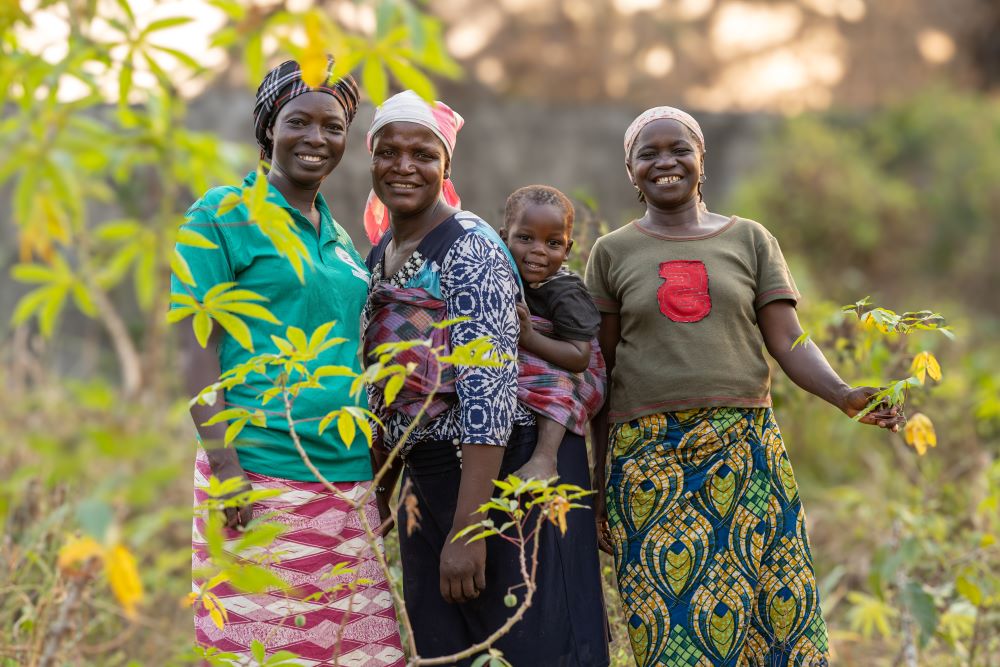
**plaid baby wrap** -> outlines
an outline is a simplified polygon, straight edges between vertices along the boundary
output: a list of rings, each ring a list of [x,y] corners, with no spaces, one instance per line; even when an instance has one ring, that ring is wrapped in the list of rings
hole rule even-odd
[[[401,412],[412,418],[416,417],[428,395],[433,390],[440,369],[441,383],[423,418],[426,422],[446,411],[457,400],[454,367],[439,364],[435,355],[430,353],[430,348],[444,348],[444,355],[451,350],[448,329],[433,326],[445,319],[445,302],[435,298],[422,288],[399,288],[381,284],[369,294],[372,315],[365,327],[363,341],[364,364],[374,363],[373,351],[381,344],[419,340],[430,340],[430,347],[418,346],[399,353],[389,362],[404,365],[413,364],[413,371],[408,374],[391,407],[392,411]],[[384,379],[374,383],[384,392],[388,379]]]
[[[378,346],[387,343],[429,339],[431,347],[417,346],[398,353],[391,363],[415,365],[389,409],[414,418],[434,386],[440,366],[429,348],[443,348],[445,354],[450,352],[449,330],[433,326],[446,319],[445,303],[420,288],[401,288],[381,284],[370,293],[372,318],[365,325],[363,348],[365,364],[374,362],[373,353]],[[559,423],[575,433],[583,435],[587,422],[603,404],[606,388],[606,367],[596,339],[592,341],[591,364],[584,373],[572,373],[550,363],[520,348],[518,356],[518,400],[534,411]],[[440,370],[442,382],[424,416],[426,422],[447,410],[456,401],[455,372],[452,366],[442,366]],[[552,322],[532,316],[533,326],[544,335],[552,332]],[[387,378],[375,384],[384,391]]]
[[[598,343],[595,338],[591,343],[591,359],[587,370],[581,373],[573,373],[548,362],[519,347],[518,354],[518,400],[536,412],[562,425],[576,434],[583,435],[588,421],[594,416],[603,404],[606,392],[606,366]],[[532,315],[532,323],[535,330],[547,335],[553,331],[552,322]]]

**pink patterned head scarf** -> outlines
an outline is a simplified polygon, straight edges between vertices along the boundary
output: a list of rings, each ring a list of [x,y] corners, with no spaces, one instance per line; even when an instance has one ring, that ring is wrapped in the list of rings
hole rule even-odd
[[[666,106],[659,106],[648,109],[637,117],[627,128],[624,139],[626,158],[630,158],[631,150],[639,134],[645,126],[654,121],[664,119],[674,120],[680,123],[690,130],[697,140],[699,148],[703,154],[706,152],[704,135],[699,124],[691,115],[677,108]]]
[[[366,145],[371,154],[374,137],[385,126],[394,122],[412,122],[428,128],[441,140],[450,159],[454,150],[458,131],[464,126],[464,118],[441,101],[429,103],[411,90],[406,90],[389,98],[377,109],[371,126],[366,136]],[[389,217],[384,205],[372,191],[369,195],[364,214],[364,224],[367,235],[373,244],[377,244],[389,226]],[[447,204],[454,207],[461,207],[461,201],[450,179],[445,179],[442,188],[442,196]]]

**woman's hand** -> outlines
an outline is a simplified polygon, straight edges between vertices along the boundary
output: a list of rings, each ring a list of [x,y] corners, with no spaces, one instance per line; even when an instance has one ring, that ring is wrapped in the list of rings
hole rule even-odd
[[[477,598],[486,586],[485,574],[486,552],[485,540],[478,540],[467,545],[465,536],[453,542],[454,533],[458,532],[453,529],[446,539],[440,558],[440,593],[447,602],[454,604],[467,602]]]
[[[593,497],[593,504],[596,526],[598,545],[600,550],[610,555],[613,555],[613,549],[612,544],[606,504],[606,491],[604,479],[599,479],[595,470],[595,493]]]
[[[221,500],[227,500],[251,490],[251,485],[244,470],[240,465],[233,449],[224,449],[223,452],[229,452],[234,454],[230,457],[213,457],[210,451],[209,460],[213,475],[222,481],[236,477],[243,479],[243,483],[239,489],[222,497]],[[222,509],[225,519],[225,527],[231,529],[246,528],[252,519],[252,504],[247,503],[234,506],[227,506]]]
[[[376,531],[379,536],[385,537],[392,531],[395,526],[395,517],[390,502],[389,491],[383,488],[380,490],[376,490],[375,494],[380,520],[380,529]]]
[[[896,432],[906,423],[905,414],[896,406],[890,406],[882,402],[878,407],[867,414],[858,421],[862,423],[876,426]],[[847,388],[842,397],[840,405],[842,411],[850,417],[854,417],[865,409],[879,389],[865,386],[861,387]]]

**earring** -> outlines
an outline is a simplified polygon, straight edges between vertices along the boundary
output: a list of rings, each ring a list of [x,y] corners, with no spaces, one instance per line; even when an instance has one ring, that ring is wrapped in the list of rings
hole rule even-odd
[[[700,183],[705,183],[707,180],[707,176],[704,172],[700,175],[699,182]]]

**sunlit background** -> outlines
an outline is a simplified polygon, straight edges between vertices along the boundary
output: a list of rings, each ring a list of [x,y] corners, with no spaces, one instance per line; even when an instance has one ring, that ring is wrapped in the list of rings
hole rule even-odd
[[[931,393],[915,391],[907,410],[925,412],[937,427],[938,446],[919,457],[901,438],[864,430],[776,375],[775,403],[806,506],[837,666],[978,667],[1000,665],[1000,489],[1000,299],[1000,2],[993,0],[429,0],[418,5],[443,21],[442,42],[465,73],[458,79],[434,78],[437,94],[465,117],[451,172],[465,207],[498,224],[506,196],[521,185],[551,183],[574,197],[578,218],[573,264],[579,271],[595,238],[643,213],[625,176],[622,136],[631,119],[650,105],[680,105],[700,119],[708,138],[706,201],[712,210],[755,218],[777,234],[804,296],[799,315],[849,382],[879,382],[905,377],[912,352],[897,338],[876,349],[876,362],[861,364],[864,344],[838,307],[870,295],[875,303],[895,310],[928,309],[943,312],[959,334],[955,343],[936,336],[921,342],[941,359],[944,377]],[[115,415],[115,364],[105,326],[68,307],[57,335],[44,341],[34,319],[0,336],[10,435],[0,477],[0,509],[24,507],[37,496],[41,515],[66,518],[70,501],[25,482],[38,470],[51,472],[66,452],[99,450],[150,476],[149,487],[175,503],[174,514],[143,523],[131,515],[155,502],[138,491],[120,492],[128,471],[107,482],[101,456],[86,457],[89,472],[74,493],[100,495],[129,524],[150,584],[161,582],[162,616],[154,612],[118,643],[113,658],[85,657],[79,664],[158,664],[156,654],[189,639],[189,613],[172,605],[185,590],[186,515],[190,481],[187,442],[164,443],[153,436],[115,446],[118,420],[102,441],[60,417],[75,410]],[[220,169],[252,170],[257,156],[250,119],[255,86],[240,48],[209,46],[226,22],[225,0],[133,0],[138,26],[181,14],[195,21],[158,32],[155,42],[183,51],[209,71],[196,75],[165,52],[135,62],[129,104],[142,105],[160,67],[169,72],[174,94],[188,102],[186,125],[225,140]],[[359,222],[371,179],[363,138],[374,109],[365,99],[350,132],[347,155],[322,188],[338,221],[350,231],[362,254],[369,248]],[[68,8],[88,3],[22,1],[32,25],[19,27],[19,39],[54,63],[64,57],[77,23]],[[348,33],[370,35],[376,31],[375,1],[245,2],[247,31],[281,7],[297,11],[320,5]],[[4,273],[23,259],[24,236],[12,221],[11,181],[0,187],[0,260]],[[177,357],[169,351],[151,376],[178,404],[163,418],[191,437],[177,383]],[[108,291],[122,311],[122,328],[139,339],[152,327],[134,297],[130,280]],[[157,184],[125,183],[130,216],[152,216]],[[616,667],[630,664],[624,623],[608,586]],[[5,279],[0,288],[0,319],[7,321],[30,286]],[[96,190],[86,194],[93,223],[125,215]],[[118,70],[93,65],[110,111],[118,104]],[[81,80],[65,74],[58,82],[59,98],[67,106],[89,92]],[[107,15],[89,26],[93,36],[112,35],[116,2],[106,2]],[[0,587],[0,609],[22,628],[30,603],[4,605]],[[181,210],[202,193],[185,190]],[[151,463],[131,448],[154,448]],[[272,35],[263,50],[270,53],[278,43]],[[912,663],[906,646],[922,651]],[[92,608],[108,616],[106,600]]]

